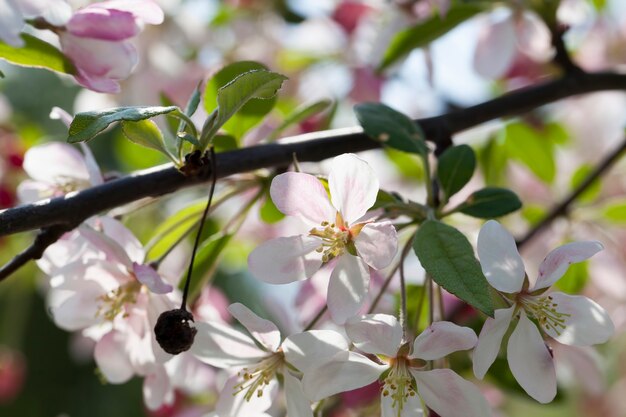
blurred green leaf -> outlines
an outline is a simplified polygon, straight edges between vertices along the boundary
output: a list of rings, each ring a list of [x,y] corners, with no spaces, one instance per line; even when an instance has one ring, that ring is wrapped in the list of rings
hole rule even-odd
[[[407,29],[401,31],[394,36],[385,52],[383,59],[378,68],[380,72],[406,55],[414,49],[424,47],[465,21],[477,14],[485,10],[484,6],[479,4],[459,3],[453,3],[444,18],[437,14]]]
[[[438,159],[437,172],[438,179],[446,201],[465,186],[470,180],[473,175],[476,165],[476,159],[473,149],[467,145],[459,145],[448,148]]]
[[[601,192],[602,185],[600,179],[598,178],[591,183],[579,196],[577,199],[578,201],[588,203],[592,202],[598,197]],[[575,189],[593,172],[594,168],[593,166],[587,164],[583,164],[575,171],[570,180],[570,185],[571,189]]]
[[[22,34],[21,37],[24,41],[23,47],[15,47],[0,41],[0,59],[3,59],[10,63],[21,66],[43,68],[58,72],[69,74],[76,74],[76,69],[70,60],[66,58],[64,54],[52,45],[36,37],[26,34]]]
[[[233,234],[218,232],[213,235],[202,243],[198,249],[193,265],[193,269],[189,291],[189,299],[194,300],[200,293],[202,289],[208,282],[213,275],[217,266],[218,261],[222,252],[232,238]],[[179,284],[180,288],[184,286],[184,275]]]
[[[428,156],[428,149],[424,141],[424,137],[423,133],[418,125],[405,115],[381,103],[363,103],[355,106],[354,111],[359,122],[368,136],[386,146],[407,152],[420,154],[423,158]]]
[[[605,205],[602,209],[603,218],[612,223],[619,224],[626,224],[626,200],[622,199],[614,200]]]
[[[273,202],[268,192],[266,195],[265,200],[260,209],[260,216],[263,221],[269,224],[276,223],[281,220],[286,216],[281,212],[280,212]]]
[[[173,158],[166,147],[162,133],[156,124],[150,120],[141,120],[136,122],[126,121],[121,121],[121,127],[122,131],[127,138],[132,142],[142,146],[157,150],[172,159]]]
[[[67,141],[70,143],[76,143],[90,140],[113,123],[123,121],[138,121],[152,118],[161,115],[169,114],[174,115],[181,114],[180,110],[177,106],[159,107],[150,107],[138,106],[136,107],[123,107],[113,108],[101,111],[93,111],[80,113],[76,114],[69,128],[69,135]]]
[[[425,329],[428,325],[428,310],[429,300],[425,293],[425,288],[420,285],[413,285],[409,284],[406,288],[407,300],[407,324],[410,329]],[[395,300],[396,310],[399,311],[401,299],[400,294],[396,294]],[[417,318],[419,315],[419,323],[417,323]]]
[[[530,224],[536,224],[544,217],[546,213],[546,209],[539,205],[534,205],[526,203],[522,206],[521,214],[524,218]]]
[[[236,138],[230,135],[217,134],[213,140],[213,144],[216,152],[221,152],[233,150],[238,149],[238,144]]]
[[[384,153],[402,176],[419,181],[423,181],[425,176],[423,165],[423,162],[420,157],[410,153],[404,152],[388,147],[384,149]]]
[[[478,152],[478,157],[479,165],[485,181],[485,184],[489,186],[494,186],[503,185],[505,182],[505,173],[508,160],[508,156],[505,144],[497,137],[491,137],[483,147]]]
[[[293,113],[286,117],[281,124],[268,135],[267,139],[269,142],[276,140],[285,129],[293,125],[306,120],[313,116],[326,110],[333,105],[333,101],[328,99],[323,99],[307,105],[301,106],[295,109]]]
[[[274,107],[276,93],[281,87],[283,82],[287,77],[266,70],[265,66],[259,63],[251,61],[243,61],[226,66],[212,77],[206,86],[204,96],[204,109],[210,114],[217,107],[217,116],[203,137],[208,141],[221,128],[239,139],[251,128],[260,122]],[[204,147],[208,143],[203,143]]]
[[[597,11],[602,11],[606,8],[607,2],[607,0],[587,0],[588,2],[592,4]]]
[[[465,236],[455,228],[435,220],[427,220],[419,227],[414,240],[413,248],[421,264],[434,281],[446,290],[489,316],[493,316],[494,311],[490,294],[489,286],[478,262],[474,255],[474,250]]]
[[[459,206],[458,211],[467,215],[474,217],[489,219],[502,216],[508,214],[521,208],[522,204],[517,195],[510,190],[502,188],[490,187],[473,192],[464,203]]]
[[[578,262],[570,265],[565,275],[554,284],[556,288],[569,294],[578,294],[584,289],[589,279],[588,266],[588,262]]]
[[[507,124],[505,131],[505,140],[507,149],[509,156],[521,162],[540,179],[547,184],[551,184],[555,178],[556,170],[553,145],[548,135],[533,128],[526,124],[519,122]]]

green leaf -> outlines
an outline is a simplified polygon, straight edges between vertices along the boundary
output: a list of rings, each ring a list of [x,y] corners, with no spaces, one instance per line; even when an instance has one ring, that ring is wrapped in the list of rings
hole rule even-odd
[[[169,157],[171,156],[166,147],[162,133],[156,124],[150,120],[141,120],[136,122],[126,121],[121,121],[121,127],[124,135],[132,142],[145,147],[151,148],[163,153]]]
[[[476,159],[473,149],[467,145],[461,145],[448,148],[438,159],[437,173],[441,187],[445,197],[445,201],[464,187],[470,180],[473,175],[476,165]]]
[[[486,185],[493,186],[502,185],[506,183],[505,173],[508,161],[508,157],[506,147],[503,141],[496,137],[492,137],[487,142],[479,151],[479,163]]]
[[[221,254],[234,235],[232,234],[220,232],[215,234],[201,244],[197,251],[194,263],[189,290],[189,299],[194,300],[200,293],[202,289],[212,277],[215,272],[216,266]],[[184,279],[181,279],[180,286],[184,286]]]
[[[578,196],[577,201],[589,203],[594,201],[598,197],[601,192],[602,185],[600,179],[596,179]],[[586,164],[582,165],[575,171],[570,180],[571,189],[575,189],[593,172],[594,168],[592,165]]]
[[[147,107],[139,106],[137,107],[123,107],[113,108],[101,111],[94,111],[79,113],[74,117],[69,129],[69,135],[67,141],[70,143],[76,143],[90,140],[113,123],[123,121],[138,121],[152,118],[159,115],[170,114],[175,116],[181,114],[180,110],[177,106],[159,107]]]
[[[22,34],[21,37],[24,41],[23,47],[15,47],[0,41],[0,59],[3,59],[10,63],[21,66],[43,68],[58,72],[69,74],[76,74],[76,69],[70,60],[66,58],[64,54],[52,45],[36,37],[26,34]]]
[[[267,139],[269,142],[276,140],[285,129],[295,124],[302,122],[315,115],[324,111],[333,105],[333,101],[328,99],[324,99],[310,104],[299,107],[292,113],[284,119],[282,123],[268,135]]]
[[[568,269],[566,274],[555,283],[556,288],[569,294],[576,294],[582,292],[586,285],[589,279],[588,267],[588,263],[587,261],[571,264]]]
[[[242,137],[245,132],[260,122],[274,107],[276,93],[281,87],[283,82],[287,77],[273,72],[267,71],[265,66],[259,63],[250,61],[244,61],[232,64],[219,71],[207,84],[205,89],[204,104],[205,109],[210,115],[217,103],[217,116],[208,127],[208,131],[203,134],[204,141],[203,146],[207,146],[209,141],[221,127],[237,138]]]
[[[238,144],[236,139],[230,135],[226,135],[218,134],[214,136],[213,143],[216,152],[221,152],[233,150],[238,149]]]
[[[450,9],[443,18],[437,14],[407,29],[401,31],[394,36],[385,52],[383,59],[378,68],[380,72],[406,55],[414,49],[426,46],[458,25],[486,9],[483,5],[458,3],[452,5]]]
[[[609,222],[622,225],[622,224],[626,224],[626,200],[613,200],[604,206],[602,210],[602,214],[604,218]]]
[[[508,214],[521,208],[522,204],[520,200],[516,194],[510,190],[502,188],[492,187],[487,187],[472,193],[468,198],[465,203],[459,206],[458,211],[473,217],[484,218],[488,219],[502,216]]]
[[[474,250],[465,236],[457,229],[435,220],[427,220],[419,228],[414,239],[413,248],[421,264],[434,281],[442,287],[459,298],[488,315],[493,316],[494,311],[490,294],[489,286],[478,262],[474,255]]]
[[[409,118],[403,114],[381,103],[363,103],[355,106],[354,109],[358,120],[367,135],[371,138],[385,145],[405,152],[416,153],[425,158],[428,154],[428,149],[424,141],[424,135],[419,126]]]
[[[266,223],[271,224],[276,223],[286,217],[277,207],[276,207],[269,194],[267,191],[265,200],[260,209],[259,213],[262,220]]]
[[[549,135],[544,132],[539,131],[526,124],[517,122],[507,125],[504,132],[507,149],[509,156],[516,159],[521,162],[540,179],[547,184],[551,184],[555,177],[556,171],[556,167],[554,159],[554,147]]]

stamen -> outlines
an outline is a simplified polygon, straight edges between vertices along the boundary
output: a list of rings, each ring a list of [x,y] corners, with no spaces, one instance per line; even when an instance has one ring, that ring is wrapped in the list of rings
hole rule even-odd
[[[100,303],[95,315],[97,317],[101,317],[108,321],[114,320],[120,313],[124,312],[124,317],[129,316],[125,311],[125,306],[127,303],[132,304],[136,304],[137,295],[140,290],[142,285],[138,282],[132,282],[128,284],[117,288],[104,295],[101,296],[97,299]]]
[[[326,263],[335,258],[342,255],[345,251],[352,238],[351,231],[342,226],[337,227],[335,223],[329,223],[327,220],[320,223],[321,228],[313,228],[309,231],[309,235],[318,237],[322,239],[322,244],[315,250],[319,253],[322,253],[322,261]],[[343,221],[338,212],[337,216],[339,221],[336,223],[343,225]]]
[[[251,368],[244,368],[237,373],[243,381],[234,386],[233,396],[245,391],[244,399],[249,402],[253,396],[262,397],[264,390],[274,377],[276,373],[282,366],[284,362],[284,354],[281,352],[277,352],[266,358]]]
[[[399,357],[391,360],[390,362],[391,368],[384,380],[384,384],[382,388],[382,395],[385,397],[390,396],[392,400],[392,406],[396,411],[398,417],[400,417],[405,404],[408,399],[416,395],[415,389],[413,385],[413,378],[408,369],[409,362],[407,358]]]
[[[548,295],[540,297],[532,296],[523,296],[519,298],[519,301],[527,313],[531,316],[536,319],[542,328],[547,331],[550,330],[559,335],[566,327],[566,319],[572,316],[570,314],[562,313],[557,310],[558,304],[554,302],[552,297]]]

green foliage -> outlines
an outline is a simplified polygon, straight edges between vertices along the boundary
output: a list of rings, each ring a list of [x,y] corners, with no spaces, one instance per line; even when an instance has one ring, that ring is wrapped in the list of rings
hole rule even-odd
[[[414,154],[403,152],[389,147],[384,149],[384,152],[390,161],[395,167],[401,175],[407,178],[420,181],[424,181],[425,174],[422,160]]]
[[[579,201],[588,203],[594,201],[599,195],[601,191],[602,185],[600,179],[595,179],[579,196],[577,199]],[[575,171],[570,180],[570,185],[573,190],[580,185],[589,175],[594,170],[593,166],[586,164],[582,165]]]
[[[556,172],[556,167],[554,159],[554,149],[553,142],[550,137],[546,132],[541,132],[526,124],[518,122],[508,124],[504,132],[507,151],[510,157],[516,159],[522,163],[541,180],[545,183],[550,184],[553,182]]]
[[[407,29],[401,31],[394,36],[390,43],[378,68],[381,71],[397,61],[416,48],[424,47],[465,21],[477,14],[485,10],[484,6],[479,4],[461,3],[454,3],[444,17],[442,18],[437,14]]]
[[[154,149],[168,156],[172,160],[176,160],[170,153],[167,148],[162,134],[156,123],[150,120],[141,120],[136,122],[126,121],[121,121],[121,127],[124,135],[132,142],[142,146]]]
[[[428,325],[428,317],[429,301],[426,292],[425,287],[420,285],[413,285],[409,284],[406,288],[407,300],[407,324],[410,329],[425,329]],[[399,310],[401,301],[400,294],[397,294],[395,302],[396,306],[396,310]],[[419,324],[418,321],[418,316],[419,318]]]
[[[218,232],[213,235],[202,243],[198,249],[194,260],[193,269],[189,291],[189,299],[194,300],[200,293],[202,289],[214,275],[218,260],[223,251],[234,235],[230,233]],[[181,279],[180,286],[184,286],[184,279]],[[186,271],[184,277],[186,276]]]
[[[483,147],[478,151],[478,158],[480,169],[483,175],[486,185],[493,186],[502,185],[505,181],[505,171],[507,166],[508,158],[505,144],[497,137],[491,137]]]
[[[279,211],[270,197],[267,191],[265,199],[263,203],[260,208],[260,212],[259,213],[262,220],[267,223],[270,224],[276,223],[284,218],[286,216],[281,212]]]
[[[210,80],[205,89],[204,106],[207,112],[213,115],[202,136],[202,146],[206,147],[213,136],[222,128],[237,138],[241,137],[244,133],[261,121],[274,107],[276,94],[287,77],[277,73],[267,71],[263,65],[252,61],[244,61],[232,64],[222,69]],[[217,109],[213,109],[217,103]]]
[[[543,206],[534,204],[536,205],[526,203],[523,206],[521,212],[522,217],[531,224],[536,224],[546,215],[546,210]]]
[[[621,225],[626,224],[626,200],[622,199],[611,201],[602,208],[602,214],[604,219],[612,223]]]
[[[21,35],[24,42],[23,47],[15,47],[0,41],[0,59],[3,59],[10,63],[20,66],[43,68],[58,72],[69,74],[76,74],[76,70],[72,62],[68,60],[62,52],[52,45],[36,37],[26,34]]]
[[[285,129],[293,125],[304,121],[315,115],[316,115],[326,110],[333,105],[333,100],[324,99],[297,108],[288,116],[283,121],[277,128],[273,130],[267,138],[268,141],[275,141]]]
[[[464,187],[470,181],[476,166],[476,158],[473,150],[467,145],[461,145],[448,148],[439,158],[437,169],[437,176],[443,193],[445,198],[445,203],[452,196]]]
[[[371,138],[387,146],[406,152],[420,154],[424,159],[428,154],[428,149],[424,140],[424,135],[418,125],[405,115],[381,103],[363,103],[355,106],[354,109],[358,120],[367,135]]]
[[[413,248],[423,267],[436,283],[459,298],[488,315],[492,317],[494,311],[487,281],[474,254],[474,250],[465,236],[455,228],[435,220],[427,220],[419,228],[414,240]]]
[[[570,265],[565,275],[555,283],[555,287],[564,292],[571,294],[576,294],[582,292],[589,280],[588,266],[588,262],[578,262]]]
[[[510,190],[502,188],[490,187],[473,192],[464,203],[458,207],[456,211],[475,217],[488,219],[502,216],[517,210],[523,206],[517,195]]]

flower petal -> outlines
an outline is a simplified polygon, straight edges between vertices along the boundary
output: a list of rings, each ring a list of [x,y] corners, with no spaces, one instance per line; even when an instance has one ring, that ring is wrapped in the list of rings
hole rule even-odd
[[[365,300],[369,285],[370,275],[369,268],[364,261],[359,258],[346,253],[339,258],[330,278],[327,304],[332,320],[338,324],[342,324],[349,318],[357,314]]]
[[[292,236],[273,239],[263,243],[253,250],[248,257],[248,265],[251,273],[257,278],[265,282],[273,284],[284,284],[309,278],[322,266],[321,256],[314,251],[321,245],[321,241],[318,237],[302,236]]]
[[[125,335],[121,332],[117,331],[110,331],[101,338],[96,344],[94,352],[94,359],[100,371],[107,381],[114,384],[119,384],[127,382],[134,375],[134,370],[125,349],[126,339]]]
[[[491,411],[489,405],[478,388],[472,383],[464,379],[450,369],[436,369],[429,371],[410,371],[416,380],[418,393],[422,398],[427,406],[441,416],[452,417],[482,417],[491,416]]]
[[[612,320],[604,309],[592,300],[586,297],[569,295],[559,292],[554,292],[550,294],[557,313],[569,315],[565,317],[565,329],[557,329],[561,331],[557,333],[553,327],[544,327],[545,332],[561,343],[569,345],[584,346],[588,346],[606,342],[613,335],[614,327]]]
[[[473,60],[475,70],[483,77],[490,79],[496,79],[502,77],[508,70],[512,64],[516,53],[516,40],[515,25],[513,15],[499,22],[488,22],[480,33]]]
[[[467,327],[462,327],[450,322],[443,321],[434,322],[419,335],[415,340],[413,346],[413,351],[410,357],[428,360],[433,360],[441,358],[453,352],[471,349],[477,344],[477,337],[473,330]]]
[[[130,38],[138,34],[141,28],[137,25],[136,20],[132,13],[113,9],[99,8],[97,3],[86,7],[77,11],[68,22],[66,27],[69,33],[79,37],[105,40],[110,41],[119,41]]]
[[[382,373],[389,367],[377,364],[369,359],[360,354],[353,352],[349,352],[344,355],[342,352],[329,362],[315,368],[312,368],[305,373],[302,381],[305,395],[312,401],[317,401],[338,393],[353,390],[367,385],[377,380]]]
[[[8,0],[3,3],[3,7],[0,8],[0,40],[12,46],[19,47],[23,46],[23,41],[19,35],[23,27],[25,26],[23,17],[18,4],[16,4],[14,0]]]
[[[270,190],[270,194],[273,202],[280,211],[286,215],[299,217],[310,226],[320,226],[321,222],[326,221],[332,223],[335,221],[337,210],[331,205],[326,190],[320,181],[312,175],[294,172],[288,172],[277,176],[273,179]]]
[[[288,371],[283,372],[287,414],[290,417],[313,417],[313,413],[311,409],[311,404],[304,394],[301,381],[292,375]]]
[[[135,0],[131,1],[125,0],[112,0],[108,1],[105,1],[94,4],[94,5],[102,8],[113,9],[132,13],[135,17],[140,19],[144,22],[150,24],[161,24],[164,19],[164,12],[154,0]]]
[[[311,368],[317,367],[322,363],[329,362],[338,352],[347,352],[349,349],[349,343],[343,335],[333,330],[312,330],[292,335],[287,337],[281,346],[288,362],[302,372],[305,373]]]
[[[242,324],[258,342],[271,352],[275,352],[279,348],[281,337],[280,332],[274,323],[268,320],[261,318],[244,305],[240,303],[234,303],[229,306],[228,309],[232,316]]]
[[[547,403],[553,400],[556,394],[556,375],[552,357],[537,327],[521,312],[518,324],[510,337],[507,348],[507,359],[513,375],[520,385],[531,397],[542,403]]]
[[[132,266],[134,275],[140,283],[146,286],[152,293],[159,294],[165,294],[173,291],[173,287],[164,281],[161,277],[151,266],[140,264],[133,262]]]
[[[169,378],[164,367],[162,366],[155,366],[153,370],[145,377],[142,390],[143,394],[144,402],[149,410],[155,411],[164,405],[170,405],[174,403],[174,391]]]
[[[555,249],[548,254],[539,267],[539,274],[535,283],[531,283],[531,291],[550,287],[552,285],[563,276],[571,264],[581,262],[588,259],[603,249],[603,245],[599,242],[595,241],[583,241],[579,242],[574,242],[566,244]]]
[[[390,264],[394,257],[397,251],[397,233],[395,228],[392,223],[388,221],[380,222],[366,224],[354,240],[359,256],[371,267],[378,270],[384,268]]]
[[[98,219],[104,233],[113,240],[118,246],[122,247],[128,258],[132,261],[139,263],[143,263],[145,256],[142,244],[139,241],[130,230],[119,221],[111,217],[105,216],[98,217]]]
[[[520,291],[522,287],[525,275],[525,271],[523,261],[518,252],[514,239],[509,232],[500,225],[497,221],[490,220],[482,226],[478,237],[477,248],[482,270],[490,284],[497,290],[508,293],[516,293]]]
[[[353,154],[345,154],[337,156],[333,160],[331,170],[329,174],[329,187],[333,206],[340,212],[344,219],[350,226],[357,220],[363,216],[366,212],[375,202],[379,188],[379,182],[372,169],[367,162]]]
[[[30,148],[25,154],[23,164],[23,168],[30,177],[36,180],[48,183],[62,184],[73,181],[84,182],[83,187],[86,186],[89,179],[89,174],[83,156],[77,149],[70,145],[58,142],[52,142]]]
[[[476,377],[482,379],[498,355],[503,338],[510,325],[515,306],[505,309],[499,309],[495,311],[494,318],[488,318],[485,322],[478,338],[478,342],[473,355],[473,370]]]
[[[393,316],[385,314],[370,314],[348,320],[345,325],[345,329],[348,336],[352,341],[356,347],[364,352],[372,354],[383,354],[390,357],[395,357],[402,342],[402,329],[400,324],[397,319]]]
[[[235,366],[242,366],[257,362],[268,356],[268,354],[256,346],[255,342],[251,338],[239,331],[233,329],[229,326],[217,322],[211,323],[207,323],[199,322],[195,324],[197,331],[194,342],[190,350],[199,359],[207,364],[221,368],[227,368]]]

